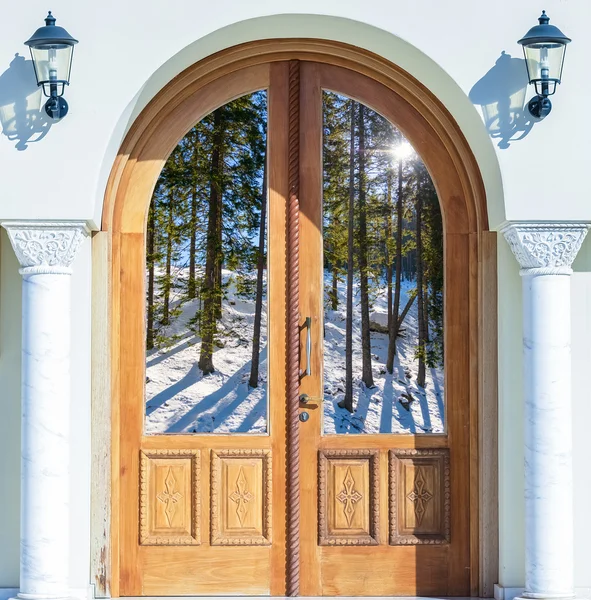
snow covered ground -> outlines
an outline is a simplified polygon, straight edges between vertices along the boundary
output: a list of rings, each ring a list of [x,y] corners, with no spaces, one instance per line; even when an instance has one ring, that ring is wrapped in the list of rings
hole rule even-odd
[[[359,294],[356,288],[354,298],[353,347],[353,368],[354,414],[338,407],[338,402],[344,398],[345,380],[345,288],[344,284],[339,286],[339,309],[335,311],[325,310],[324,373],[324,433],[440,433],[444,431],[443,380],[443,369],[427,369],[425,390],[416,385],[418,361],[414,356],[418,332],[416,300],[403,322],[404,336],[398,338],[393,375],[386,372],[388,334],[371,332],[372,369],[375,388],[367,389],[361,381],[362,369]],[[369,321],[387,326],[386,289],[375,300]],[[416,285],[411,282],[403,282],[400,305],[404,307],[408,299],[407,295]]]
[[[190,331],[189,322],[198,308],[198,301],[185,303],[167,334],[177,336],[175,342],[168,348],[150,351],[147,356],[145,429],[147,434],[166,433],[265,433],[267,409],[266,383],[267,379],[267,356],[266,305],[263,310],[259,378],[259,387],[251,390],[248,385],[251,364],[254,302],[237,297],[234,286],[230,284],[223,305],[223,315],[218,338],[223,347],[216,347],[213,359],[216,372],[204,378],[197,366],[200,339]],[[386,374],[387,335],[373,332],[371,336],[374,388],[368,390],[361,382],[361,352],[359,306],[355,307],[353,341],[355,413],[351,414],[336,405],[344,396],[345,368],[345,324],[344,285],[339,288],[340,305],[337,311],[326,310],[325,317],[324,433],[440,433],[444,431],[443,384],[443,369],[428,369],[425,390],[416,385],[418,363],[414,356],[417,337],[417,310],[415,301],[404,322],[405,336],[398,339],[394,375]],[[386,325],[385,291],[374,303],[371,320]],[[408,291],[413,289],[413,283],[404,283],[400,306],[405,306]],[[224,271],[225,281],[233,275]]]

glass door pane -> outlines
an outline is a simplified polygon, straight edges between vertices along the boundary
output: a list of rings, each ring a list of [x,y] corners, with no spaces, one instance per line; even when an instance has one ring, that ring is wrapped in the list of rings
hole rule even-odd
[[[443,254],[442,218],[436,191],[424,164],[401,132],[375,111],[344,96],[331,92],[323,92],[323,171],[324,327],[324,413],[323,434],[386,433],[444,433]]]
[[[194,126],[172,152],[156,185],[148,220],[146,264],[146,357],[145,434],[267,433],[267,310],[266,253],[267,223],[266,154],[267,92],[260,91],[237,99],[217,109]]]

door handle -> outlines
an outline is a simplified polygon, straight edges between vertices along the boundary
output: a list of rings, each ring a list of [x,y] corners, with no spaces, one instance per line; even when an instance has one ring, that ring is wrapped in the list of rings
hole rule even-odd
[[[305,325],[303,326],[307,329],[306,340],[306,370],[300,370],[300,377],[309,376],[311,375],[311,354],[312,350],[311,329],[311,317],[306,317]]]

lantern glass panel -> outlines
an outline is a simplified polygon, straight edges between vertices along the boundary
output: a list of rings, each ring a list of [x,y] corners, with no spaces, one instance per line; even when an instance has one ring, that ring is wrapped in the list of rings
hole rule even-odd
[[[53,44],[51,45],[44,45],[35,47],[31,47],[31,53],[34,64],[38,84],[44,84],[44,89],[51,82],[59,82],[63,92],[63,86],[69,82],[73,50],[73,46],[62,44]]]
[[[566,45],[557,43],[538,43],[524,46],[524,50],[529,78],[530,82],[535,84],[536,92],[541,95],[550,95],[554,93],[557,83],[560,83]]]

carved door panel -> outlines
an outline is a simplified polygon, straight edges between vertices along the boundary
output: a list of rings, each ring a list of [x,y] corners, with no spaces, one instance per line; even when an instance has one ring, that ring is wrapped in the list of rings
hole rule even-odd
[[[386,295],[379,289],[386,271],[377,271],[379,248],[370,246],[370,281],[374,287],[370,316],[373,388],[362,382],[362,363],[362,310],[359,238],[353,237],[354,286],[352,349],[354,413],[339,407],[346,393],[346,327],[347,245],[338,259],[334,246],[347,237],[347,211],[337,206],[347,206],[349,172],[341,178],[341,192],[335,192],[337,177],[332,170],[339,141],[350,149],[351,121],[348,115],[354,109],[354,237],[360,232],[360,169],[365,169],[368,237],[376,206],[387,203],[388,194],[407,193],[405,227],[415,227],[417,185],[431,186],[419,156],[397,155],[383,167],[378,154],[394,140],[403,151],[406,143],[399,130],[389,130],[387,120],[404,125],[404,114],[396,114],[400,103],[394,93],[366,77],[327,65],[303,63],[301,100],[303,105],[300,177],[300,323],[311,317],[311,345],[307,344],[305,329],[301,336],[301,392],[308,396],[299,408],[310,416],[300,427],[301,465],[301,555],[301,595],[376,596],[470,595],[469,418],[467,407],[467,311],[461,311],[463,293],[467,298],[468,272],[461,253],[467,249],[467,236],[447,235],[445,249],[440,248],[442,261],[445,250],[445,345],[448,364],[445,373],[445,412],[443,408],[443,361],[428,368],[422,388],[416,382],[413,328],[417,316],[412,304],[399,342],[392,376],[387,371],[387,333],[378,329]],[[341,135],[323,122],[323,115],[343,114]],[[423,243],[435,243],[426,225],[420,236]],[[310,374],[306,374],[307,348],[311,347]],[[345,153],[343,159],[347,170],[351,156]],[[428,330],[434,332],[435,314]],[[416,253],[416,229],[412,246]],[[402,282],[403,291],[412,286]]]

